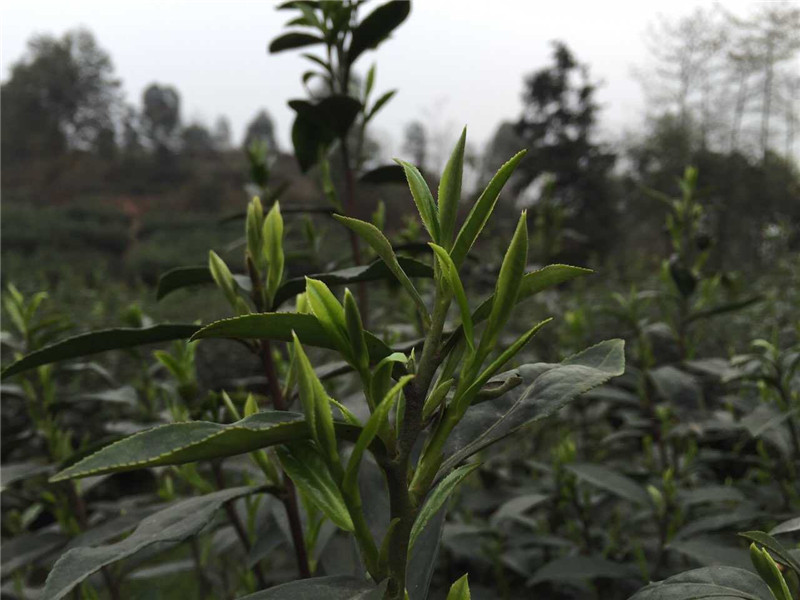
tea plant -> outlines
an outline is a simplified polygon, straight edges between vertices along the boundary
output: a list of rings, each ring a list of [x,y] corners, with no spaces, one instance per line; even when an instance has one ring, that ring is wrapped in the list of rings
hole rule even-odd
[[[516,303],[550,286],[584,274],[585,270],[556,264],[526,274],[528,239],[525,212],[521,215],[498,274],[494,293],[473,310],[458,271],[491,215],[502,188],[524,153],[519,153],[501,168],[474,204],[460,229],[456,224],[465,141],[462,135],[443,173],[436,201],[417,168],[401,162],[433,251],[432,290],[424,295],[412,281],[404,265],[423,266],[398,257],[383,234],[370,223],[337,215],[337,219],[370,246],[382,262],[343,274],[329,273],[299,281],[284,278],[283,223],[277,202],[265,214],[257,198],[247,206],[245,262],[249,281],[236,278],[217,254],[210,253],[209,272],[237,316],[202,327],[167,325],[89,333],[38,350],[5,369],[4,377],[50,362],[104,350],[191,335],[192,339],[231,338],[239,340],[262,361],[271,409],[259,411],[252,396],[244,406],[244,418],[233,423],[189,420],[157,427],[120,440],[66,467],[51,479],[55,482],[149,467],[186,464],[249,453],[264,475],[263,485],[229,488],[187,500],[148,517],[130,537],[109,546],[70,549],[55,565],[46,585],[46,597],[61,598],[93,572],[157,542],[176,541],[197,533],[219,507],[235,499],[270,492],[284,503],[301,576],[311,571],[307,548],[316,544],[321,516],[354,537],[368,580],[335,578],[290,584],[284,592],[329,594],[337,585],[365,591],[381,583],[386,598],[425,598],[446,501],[460,482],[479,465],[463,462],[527,424],[553,413],[572,398],[622,372],[622,342],[601,343],[557,365],[531,365],[503,373],[500,369],[517,355],[548,320],[533,324],[508,347],[499,346],[500,335]],[[360,311],[347,288],[341,301],[328,287],[379,277],[394,277],[416,306],[426,336],[398,351],[364,328]],[[347,407],[332,397],[306,353],[308,345],[334,350],[358,378],[363,408]],[[370,524],[364,505],[384,492],[380,484],[365,497],[361,479],[371,463],[381,471],[390,513]],[[157,355],[176,378],[184,401],[192,395],[191,352]],[[298,292],[296,312],[275,312],[278,307]],[[281,382],[275,356],[287,356],[288,370]],[[304,527],[293,490],[296,486],[307,510]],[[447,326],[451,305],[457,309],[458,326]],[[287,411],[294,397],[298,397],[302,413]],[[240,410],[226,397],[227,410],[237,419]],[[287,343],[286,354],[275,354],[275,343]],[[364,459],[369,450],[375,464]],[[354,444],[348,453],[343,442]]]

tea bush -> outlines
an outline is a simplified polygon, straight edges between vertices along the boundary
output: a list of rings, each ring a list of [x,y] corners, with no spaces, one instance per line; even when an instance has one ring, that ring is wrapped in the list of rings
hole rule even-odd
[[[395,91],[377,94],[375,65],[360,80],[353,65],[380,44],[409,16],[409,2],[393,0],[364,10],[361,2],[285,2],[290,30],[270,43],[270,53],[301,49],[313,68],[302,75],[311,99],[293,100],[292,142],[298,162],[319,184],[319,205],[293,206],[271,150],[257,141],[248,150],[247,208],[218,222],[209,215],[184,217],[176,227],[172,215],[154,211],[141,220],[131,243],[130,224],[118,215],[87,211],[88,227],[125,249],[125,259],[109,261],[106,271],[128,267],[138,282],[158,281],[153,297],[131,306],[95,263],[101,292],[63,271],[56,250],[46,260],[60,280],[41,282],[53,295],[34,292],[22,258],[12,272],[27,288],[4,287],[2,454],[2,594],[11,598],[291,598],[318,599],[619,598],[685,600],[708,597],[788,600],[799,597],[800,335],[797,257],[787,257],[756,281],[714,270],[698,170],[686,168],[677,198],[647,190],[664,215],[671,252],[632,286],[583,267],[537,262],[558,252],[560,216],[549,203],[532,221],[523,210],[512,229],[495,226],[498,199],[525,155],[524,149],[509,158],[472,199],[464,202],[465,129],[435,185],[412,163],[371,164],[367,128]],[[381,204],[369,220],[361,190],[402,182],[415,219],[395,236],[386,233],[387,207]],[[70,224],[25,212],[31,231],[12,232],[12,248]],[[89,244],[81,230],[68,243]]]

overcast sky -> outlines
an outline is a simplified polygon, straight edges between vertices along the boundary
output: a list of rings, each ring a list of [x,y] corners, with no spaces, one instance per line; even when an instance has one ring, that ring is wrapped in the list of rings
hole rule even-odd
[[[548,63],[551,40],[564,40],[582,62],[589,63],[593,78],[602,82],[598,97],[603,106],[603,129],[614,138],[641,121],[644,103],[640,87],[631,74],[632,67],[645,61],[644,32],[659,13],[671,17],[688,14],[701,2],[591,2],[587,1],[539,2],[532,0],[413,0],[411,16],[377,52],[366,52],[356,65],[361,73],[375,60],[378,64],[377,91],[398,88],[399,93],[374,121],[379,138],[392,143],[388,151],[399,153],[404,125],[415,117],[444,133],[455,135],[463,123],[469,126],[469,139],[479,146],[490,138],[499,122],[519,115],[523,76]],[[2,79],[8,78],[9,66],[23,54],[29,37],[35,33],[62,34],[68,29],[83,25],[93,31],[100,45],[110,53],[128,101],[138,105],[142,90],[152,81],[174,85],[181,92],[183,121],[196,119],[211,125],[218,115],[228,115],[238,141],[246,124],[261,106],[267,108],[277,123],[280,144],[287,148],[293,112],[285,105],[288,99],[305,96],[299,78],[309,63],[292,52],[269,56],[266,51],[267,42],[280,33],[290,13],[274,10],[277,2],[242,0],[7,0],[2,3]],[[748,2],[728,0],[723,4],[734,13],[748,13]]]

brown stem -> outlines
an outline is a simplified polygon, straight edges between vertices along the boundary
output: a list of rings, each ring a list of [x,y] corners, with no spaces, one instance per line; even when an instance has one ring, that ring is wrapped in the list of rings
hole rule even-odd
[[[251,544],[246,531],[232,503],[226,502],[224,507],[228,517],[246,553],[250,553]],[[213,472],[217,486],[221,490],[226,487],[223,473],[219,462],[215,462],[212,467]],[[256,562],[253,567],[253,571],[255,575],[260,588],[262,589],[267,587],[266,580],[260,565]]]
[[[307,550],[303,533],[295,487],[291,479],[283,472],[283,480],[284,492],[282,499],[288,520],[299,573],[301,578],[307,578],[311,576]],[[261,340],[261,358],[268,384],[269,392],[274,406],[277,410],[286,411],[288,407],[280,386],[269,340]]]

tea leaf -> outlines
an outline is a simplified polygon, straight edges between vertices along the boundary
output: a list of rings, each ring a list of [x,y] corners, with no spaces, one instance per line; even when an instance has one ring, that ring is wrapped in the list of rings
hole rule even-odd
[[[445,472],[482,449],[501,440],[523,426],[551,415],[579,395],[624,372],[624,342],[620,340],[608,340],[583,351],[558,364],[536,363],[520,367],[516,370],[524,382],[500,397],[471,406],[466,412],[464,417],[452,432],[444,448],[445,459],[441,472]]]
[[[365,333],[361,317],[356,301],[349,289],[346,288],[344,298],[344,310],[348,336],[355,364],[358,369],[364,370],[368,368],[369,364],[369,356],[366,344]]]
[[[700,598],[715,598],[750,600],[775,600],[768,588],[755,573],[739,568],[724,566],[716,566],[697,569],[678,574],[660,582],[652,583],[634,594],[629,600],[692,600]]]
[[[196,267],[180,267],[169,270],[159,278],[156,296],[156,300],[160,300],[175,290],[197,285],[215,283],[211,272],[207,266],[198,266]]]
[[[418,515],[412,529],[410,537],[409,548],[412,549],[417,538],[428,522],[439,510],[454,491],[457,486],[473,471],[479,467],[480,463],[475,463],[462,466],[456,469],[442,480],[430,494]]]
[[[252,339],[271,339],[288,342],[292,341],[293,330],[303,344],[335,350],[339,347],[336,341],[314,315],[295,313],[259,313],[220,320],[197,330],[192,339],[219,338]],[[368,332],[364,332],[371,361],[376,362],[391,354],[392,350],[379,339]]]
[[[526,152],[524,149],[518,153],[502,166],[489,183],[472,208],[457,237],[450,254],[456,266],[460,267],[478,236],[485,226],[494,209],[500,192]]]
[[[60,557],[47,578],[43,596],[55,600],[65,597],[74,587],[105,566],[129,557],[146,548],[157,544],[161,547],[177,544],[199,532],[209,524],[218,510],[227,502],[257,492],[257,487],[237,487],[180,501],[144,519],[130,536],[117,543],[103,546],[73,548]]]
[[[276,53],[284,51],[323,43],[323,39],[317,36],[305,33],[297,32],[290,32],[273,39],[269,46],[269,53]]]
[[[368,265],[351,267],[330,272],[313,274],[307,277],[323,282],[329,287],[345,285],[361,282],[377,281],[383,279],[397,279],[383,260],[379,259]],[[306,284],[306,277],[297,277],[286,281],[279,289],[274,300],[274,308],[278,307],[289,299],[304,291]],[[403,271],[410,277],[430,278],[434,275],[432,268],[428,265],[413,259],[398,255],[396,258]]]
[[[432,240],[435,242],[440,242],[440,227],[438,210],[430,190],[426,182],[417,168],[406,161],[396,159],[396,161],[404,170],[412,196],[424,225],[429,233]]]
[[[338,453],[336,439],[333,427],[333,420],[328,396],[321,382],[317,377],[306,354],[298,338],[294,334],[293,339],[293,364],[296,369],[300,397],[312,437],[320,448],[325,452],[332,462],[338,462]]]
[[[461,313],[462,325],[468,346],[474,350],[474,335],[472,317],[464,288],[455,266],[446,250],[442,247],[432,243],[430,243],[431,248],[433,248],[442,270],[451,289],[455,297]]]
[[[502,329],[509,318],[517,299],[522,282],[524,271],[527,264],[528,238],[525,210],[523,211],[512,239],[503,261],[498,277],[492,306],[487,325],[482,336],[476,355],[478,365],[493,348]]]
[[[393,0],[378,7],[366,17],[361,22],[352,32],[352,39],[347,52],[347,61],[352,64],[365,50],[376,47],[389,36],[391,32],[401,24],[407,17],[410,11],[410,2],[406,0]]]
[[[287,474],[304,495],[316,505],[332,522],[345,531],[354,531],[354,526],[346,505],[342,496],[332,477],[324,460],[309,442],[300,442],[287,446],[281,446],[276,450],[283,467]]]
[[[455,232],[456,220],[461,194],[466,136],[466,127],[465,127],[452,153],[444,170],[439,184],[438,195],[438,208],[441,231],[441,245],[447,250],[451,249]]]
[[[406,374],[388,392],[378,405],[361,432],[348,462],[342,486],[346,490],[357,490],[358,468],[364,453],[381,428],[386,422],[392,407],[405,386],[415,376]]]
[[[566,464],[566,468],[576,475],[579,479],[631,502],[644,506],[650,506],[650,498],[645,488],[629,478],[617,472],[602,465],[583,463]]]
[[[381,600],[384,596],[387,583],[384,582],[376,587],[373,583],[350,576],[336,575],[337,576],[318,577],[286,583],[242,597],[238,600]]]
[[[452,585],[448,593],[446,600],[471,600],[471,596],[468,581],[468,574],[465,574]]]
[[[372,224],[340,215],[335,215],[336,219],[355,232],[366,241],[384,262],[417,305],[423,317],[429,321],[430,317],[426,305],[411,281],[400,265],[388,239]]]
[[[244,454],[261,448],[297,440],[306,439],[310,436],[308,424],[302,414],[285,411],[262,411],[252,416],[230,424],[222,424],[203,421],[182,422],[158,426],[132,435],[104,447],[53,476],[51,480],[56,481],[163,465],[172,465]],[[334,424],[338,438],[355,441],[361,430],[348,424],[338,422]],[[371,449],[376,450],[379,446],[372,445]]]
[[[771,536],[761,531],[749,531],[740,533],[740,536],[760,544],[772,552],[778,561],[793,569],[800,577],[800,559],[796,558],[777,540]]]
[[[351,350],[348,338],[344,312],[343,307],[325,284],[319,281],[306,277],[306,294],[312,311],[331,338],[335,341],[336,349],[352,362]]]
[[[267,292],[270,306],[274,303],[274,298],[283,277],[284,265],[283,236],[284,226],[279,203],[275,202],[264,220],[262,234],[264,245],[264,253],[268,265]]]
[[[598,578],[629,578],[637,574],[628,565],[624,565],[596,556],[567,556],[555,560],[546,564],[535,572],[532,578],[527,581],[527,586],[547,581],[575,581],[592,580]]]
[[[163,324],[145,328],[117,328],[85,333],[57,342],[27,355],[9,366],[2,372],[1,379],[20,373],[39,366],[70,359],[88,356],[111,350],[126,349],[143,345],[189,338],[201,328],[192,324]]]
[[[364,183],[377,184],[393,183],[394,184],[404,184],[407,182],[404,170],[400,165],[383,165],[365,173],[359,180]]]

